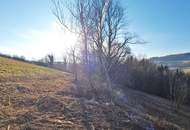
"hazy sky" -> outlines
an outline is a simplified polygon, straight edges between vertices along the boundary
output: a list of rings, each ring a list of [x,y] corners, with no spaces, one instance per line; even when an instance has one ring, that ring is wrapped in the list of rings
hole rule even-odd
[[[61,58],[64,53],[68,52],[69,45],[73,44],[77,41],[74,37],[74,34],[67,33],[62,31],[59,26],[56,22],[56,18],[52,15],[51,8],[51,0],[0,0],[0,52],[10,54],[24,55],[28,59],[34,58],[36,59],[42,57],[48,53],[54,53],[57,57]],[[154,56],[167,55],[165,54],[177,53],[190,52],[190,0],[123,0],[123,5],[127,10],[129,22],[129,27],[130,31],[136,33],[148,43],[143,45],[138,45],[132,46],[132,51],[137,55],[141,54],[149,57]]]

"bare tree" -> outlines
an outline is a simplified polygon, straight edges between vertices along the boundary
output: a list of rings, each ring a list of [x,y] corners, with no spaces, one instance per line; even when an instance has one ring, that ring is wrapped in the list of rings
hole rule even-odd
[[[64,70],[67,71],[67,66],[68,62],[67,64],[68,60],[67,62],[67,57],[65,56],[64,55],[63,60]]]
[[[88,77],[91,84],[90,68],[89,65],[89,55],[90,51],[96,52],[98,57],[100,66],[103,71],[104,76],[106,80],[107,86],[109,90],[112,90],[112,83],[110,77],[110,71],[113,65],[118,63],[125,59],[127,55],[130,51],[128,44],[132,44],[137,43],[137,40],[134,40],[134,36],[130,35],[131,34],[127,31],[126,24],[125,13],[123,8],[122,8],[120,3],[116,0],[76,0],[72,3],[66,8],[64,8],[64,4],[63,0],[53,0],[54,8],[55,6],[54,14],[63,26],[67,29],[80,35],[82,42],[84,46],[84,62],[87,68]],[[70,24],[71,23],[75,24],[70,26],[66,21],[64,11],[66,9],[67,9],[67,13],[71,18]],[[73,26],[74,30],[71,30]]]
[[[65,29],[69,30],[69,31],[79,35],[81,39],[82,47],[82,58],[81,60],[83,64],[83,69],[85,73],[86,73],[91,87],[94,88],[92,82],[90,71],[89,60],[89,49],[90,45],[89,38],[89,31],[91,19],[89,19],[92,11],[91,8],[91,0],[78,0],[70,1],[69,4],[66,4],[66,0],[52,0],[52,2],[54,6],[53,13],[57,18],[58,20]],[[66,19],[66,16],[70,16],[68,17]]]
[[[55,60],[54,55],[52,54],[48,54],[47,57],[47,61],[49,65],[53,65]]]
[[[63,27],[69,31],[79,35],[81,38],[83,45],[84,52],[83,57],[83,62],[84,64],[88,64],[88,38],[89,30],[90,22],[89,24],[90,18],[89,20],[91,10],[90,1],[92,0],[77,0],[69,1],[69,3],[68,4],[66,0],[52,0],[52,2],[54,6],[53,13],[56,17]]]
[[[76,49],[74,48],[71,49],[72,61],[72,68],[75,79],[76,82],[78,80],[78,76],[76,75],[78,75],[77,68],[77,62]]]
[[[176,72],[170,72],[169,77],[170,93],[170,98],[173,102],[175,106],[176,110],[177,108],[177,111],[184,102],[186,97],[187,97],[188,87],[187,82],[187,78],[185,74],[179,70],[177,68]]]
[[[135,35],[133,35],[127,31],[126,24],[125,10],[122,7],[119,1],[115,0],[92,0],[92,11],[93,9],[90,20],[91,18],[90,36],[91,39],[94,44],[94,46],[92,46],[96,49],[99,59],[99,61],[106,78],[108,88],[111,89],[112,85],[110,77],[110,71],[111,69],[114,65],[122,62],[130,52],[129,44],[143,43],[138,41]]]

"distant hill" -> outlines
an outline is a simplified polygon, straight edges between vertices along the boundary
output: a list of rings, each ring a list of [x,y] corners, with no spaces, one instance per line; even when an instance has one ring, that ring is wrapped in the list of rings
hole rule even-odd
[[[184,53],[180,54],[176,54],[170,55],[159,57],[152,57],[151,60],[152,61],[157,64],[161,64],[166,65],[173,69],[177,68],[184,69],[189,69],[190,67],[190,53]]]
[[[170,55],[159,57],[155,57],[151,58],[152,60],[161,61],[190,61],[190,53],[185,53],[181,54],[176,54]]]

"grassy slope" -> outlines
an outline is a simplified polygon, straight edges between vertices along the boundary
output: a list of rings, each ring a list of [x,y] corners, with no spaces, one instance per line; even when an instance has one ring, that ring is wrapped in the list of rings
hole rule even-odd
[[[146,127],[152,125],[158,130],[175,130],[173,127],[186,130],[190,129],[190,111],[185,107],[177,112],[171,110],[172,104],[166,100],[143,93],[134,91],[129,89],[125,98],[127,99],[127,104],[121,105],[114,105],[105,103],[93,102],[75,95],[72,89],[77,87],[73,82],[73,77],[69,74],[30,64],[25,63],[3,58],[0,58],[0,78],[9,79],[4,82],[0,82],[0,130],[10,127],[10,129],[19,130],[27,127],[34,128],[38,130],[52,130],[56,128],[61,130],[68,129],[76,130],[93,129],[95,128],[105,130],[111,129],[124,130],[145,130]],[[49,110],[48,112],[37,109],[37,105],[40,99],[46,96],[53,98],[55,101],[46,101],[43,109],[48,109],[52,106],[54,111]],[[13,79],[18,77],[23,77],[16,80]],[[22,78],[27,77],[29,78]]]
[[[56,92],[56,91],[60,91],[67,86],[71,84],[72,80],[72,76],[70,74],[51,69],[31,64],[10,59],[0,57],[0,130],[5,128],[8,129],[10,123],[11,128],[9,129],[15,129],[13,130],[21,129],[20,127],[25,126],[23,125],[27,122],[26,121],[22,119],[22,115],[26,115],[24,114],[28,112],[36,112],[36,101],[42,96],[48,95],[50,96]],[[36,113],[40,115],[38,116],[34,114],[37,118],[41,118],[41,113]],[[14,123],[18,120],[22,120],[18,122],[20,123]]]
[[[28,76],[45,75],[49,75],[53,73],[55,73],[55,71],[48,69],[44,67],[37,66],[32,64],[22,62],[10,59],[0,57],[0,78],[5,77],[9,78],[7,77],[18,76],[16,77]]]

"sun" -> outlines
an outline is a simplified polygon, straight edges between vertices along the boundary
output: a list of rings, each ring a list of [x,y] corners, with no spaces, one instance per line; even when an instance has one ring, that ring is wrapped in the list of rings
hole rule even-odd
[[[42,58],[46,55],[51,53],[51,54],[55,55],[56,59],[61,60],[62,60],[64,55],[68,54],[68,51],[75,46],[78,42],[78,36],[74,33],[70,32],[67,30],[63,30],[60,25],[56,22],[54,22],[44,29],[30,29],[24,32],[19,35],[20,39],[21,39],[18,45],[21,45],[8,50],[6,51],[9,53],[25,56],[28,59],[38,59]]]
[[[55,55],[56,59],[60,61],[61,60],[63,60],[63,56],[67,55],[71,49],[77,45],[79,40],[78,39],[78,35],[62,28],[61,25],[56,22],[52,22],[45,28],[40,29],[32,28],[33,29],[30,28],[18,33],[18,37],[19,41],[10,41],[10,43],[15,45],[17,46],[6,48],[1,49],[3,50],[0,50],[3,53],[13,55],[23,56],[28,59],[30,60],[34,59],[37,60],[46,56],[46,55],[51,53],[51,54]]]
[[[78,36],[74,33],[71,32],[67,30],[63,30],[61,27],[61,25],[56,23],[49,32],[46,33],[43,39],[44,39],[43,43],[46,43],[48,50],[49,50],[55,53],[67,53],[69,49],[74,47],[74,45],[75,47],[78,41]]]

